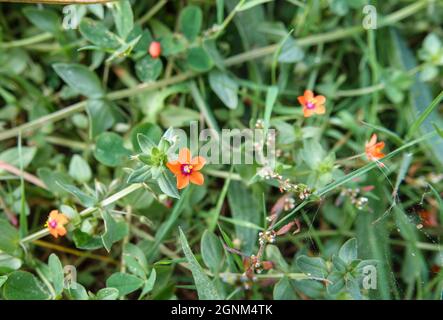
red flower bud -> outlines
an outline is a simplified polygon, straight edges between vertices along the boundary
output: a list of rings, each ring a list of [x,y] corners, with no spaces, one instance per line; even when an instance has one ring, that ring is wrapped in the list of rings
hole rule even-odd
[[[149,50],[149,54],[150,54],[152,58],[156,59],[157,58],[161,55],[161,46],[160,42],[154,41],[150,44]]]

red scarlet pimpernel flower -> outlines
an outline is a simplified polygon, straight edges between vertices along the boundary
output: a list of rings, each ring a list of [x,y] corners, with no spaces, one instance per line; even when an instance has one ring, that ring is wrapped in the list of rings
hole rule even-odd
[[[183,189],[191,183],[198,185],[202,185],[204,182],[204,176],[200,171],[206,163],[206,158],[199,156],[191,158],[191,153],[188,148],[184,148],[180,150],[178,160],[169,162],[168,161],[167,166],[172,173],[176,176],[178,189]]]
[[[60,213],[56,210],[52,210],[49,215],[48,219],[45,225],[49,231],[52,236],[56,238],[66,235],[67,231],[65,227],[63,226],[66,225],[69,221],[69,219],[62,213]]]
[[[371,161],[377,161],[382,158],[386,156],[385,155],[382,151],[385,146],[385,144],[383,141],[377,142],[377,135],[373,134],[370,139],[365,145],[365,149],[366,157]],[[384,166],[381,162],[380,165],[382,167]]]
[[[304,117],[310,117],[315,114],[321,115],[325,113],[326,109],[325,108],[326,99],[325,97],[321,95],[315,96],[313,92],[310,90],[305,90],[304,95],[298,97],[298,102],[302,105]]]

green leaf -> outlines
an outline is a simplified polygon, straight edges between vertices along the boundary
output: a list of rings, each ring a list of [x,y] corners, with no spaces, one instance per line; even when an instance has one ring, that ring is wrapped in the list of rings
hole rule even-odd
[[[80,156],[76,154],[71,158],[71,160],[69,166],[69,172],[70,176],[80,183],[85,183],[89,181],[92,177],[92,173],[89,165],[87,161],[85,160]]]
[[[140,133],[138,134],[137,135],[137,139],[138,145],[140,149],[143,153],[147,155],[151,155],[151,152],[152,148],[156,148],[157,146],[157,144],[149,137],[141,133]]]
[[[203,72],[207,71],[211,69],[213,65],[213,62],[211,58],[204,48],[200,47],[196,47],[189,49],[186,60],[190,68],[195,71],[199,72]]]
[[[188,5],[182,10],[180,14],[179,21],[180,30],[186,37],[189,41],[193,42],[200,32],[202,24],[202,12],[200,8],[196,6],[192,5]]]
[[[4,162],[15,167],[20,168],[20,162],[19,151],[18,147],[15,147],[8,149],[0,153],[0,161]],[[36,153],[37,149],[37,148],[33,147],[21,147],[21,154],[22,158],[21,161],[24,169],[25,168],[31,163]],[[4,172],[4,171],[0,169],[0,173]]]
[[[32,274],[28,272],[22,271],[16,271],[8,275],[7,281],[3,284],[3,297],[7,300],[50,300],[50,295],[45,289],[42,283]]]
[[[142,290],[141,297],[142,297],[151,292],[154,287],[157,278],[157,274],[155,269],[153,268],[148,279],[146,280]]]
[[[264,125],[266,130],[270,127],[270,123],[272,112],[272,111],[277,100],[278,94],[279,92],[278,87],[272,86],[267,91],[265,105],[264,121]]]
[[[97,236],[92,236],[87,233],[83,232],[79,229],[75,229],[73,233],[73,239],[75,244],[77,248],[85,250],[95,250],[103,247],[103,242],[101,237]]]
[[[185,51],[186,49],[186,43],[184,39],[174,37],[173,35],[169,35],[161,38],[160,40],[162,51],[162,56],[163,56],[167,57],[176,55],[181,53]]]
[[[324,260],[322,258],[318,257],[310,257],[303,255],[302,255],[297,258],[296,263],[298,267],[301,271],[309,276],[323,279],[327,277],[328,273],[326,264]]]
[[[97,200],[93,197],[80,190],[80,189],[73,185],[69,184],[67,184],[61,181],[57,181],[56,183],[65,190],[76,197],[80,202],[83,206],[88,207],[94,206],[96,204]]]
[[[124,273],[119,272],[115,273],[108,278],[106,282],[106,286],[108,287],[117,289],[120,297],[124,296],[137,290],[143,286],[143,280],[135,276]]]
[[[273,291],[273,299],[276,300],[293,300],[297,299],[294,289],[291,284],[291,281],[286,277],[284,277],[278,281],[275,285]]]
[[[101,237],[105,248],[110,253],[111,248],[114,243],[119,241],[123,239],[127,235],[129,231],[128,226],[125,221],[118,222],[105,210],[101,210],[101,214],[104,221],[105,227],[105,231]]]
[[[160,122],[163,127],[175,127],[173,128],[189,126],[190,121],[199,121],[201,114],[197,111],[193,109],[181,107],[177,107],[170,105],[163,110],[160,115]]]
[[[115,116],[114,118],[112,107],[109,102],[103,99],[92,99],[87,101],[86,110],[88,114],[90,133],[90,137],[93,138],[102,133],[113,126],[115,122]]]
[[[297,45],[296,41],[291,38],[288,38],[284,43],[281,49],[281,51],[278,57],[278,62],[283,63],[293,63],[298,62],[302,60],[304,56],[304,51]]]
[[[129,271],[133,274],[143,279],[146,279],[147,269],[147,261],[145,256],[142,250],[136,246],[130,243],[127,243],[124,248],[123,254],[123,258]]]
[[[161,174],[158,180],[158,184],[162,192],[171,197],[178,199],[180,198],[180,194],[178,192],[176,184],[172,175],[170,172],[164,169],[165,170],[162,170]]]
[[[55,34],[59,33],[61,24],[61,22],[57,14],[53,10],[47,9],[40,9],[31,7],[27,7],[23,9],[23,13],[30,22],[43,31]]]
[[[430,81],[437,77],[439,72],[439,69],[436,67],[431,65],[427,65],[429,66],[424,67],[422,71],[420,73],[420,80],[426,82],[426,81]]]
[[[149,30],[147,29],[142,29],[140,25],[136,25],[128,36],[128,37],[127,41],[130,42],[135,39],[139,37],[141,37],[140,38],[133,50],[137,52],[144,53],[145,55],[150,44],[153,40],[153,38]]]
[[[348,0],[332,0],[330,5],[331,7],[331,11],[336,14],[340,16],[343,16],[347,14],[349,10]]]
[[[202,258],[207,267],[213,272],[217,272],[221,269],[223,260],[223,248],[221,243],[217,236],[213,233],[207,230],[204,231],[201,241],[201,250]]]
[[[148,55],[136,62],[135,68],[136,74],[140,81],[144,82],[148,82],[155,81],[161,74],[163,70],[163,65],[161,59],[155,59]]]
[[[327,291],[331,294],[333,295],[337,294],[341,291],[342,291],[346,284],[344,276],[344,274],[340,272],[336,272],[334,271],[327,277],[330,282],[327,287]]]
[[[4,253],[0,253],[0,274],[10,273],[11,272],[19,269],[22,265],[22,261],[19,259],[10,255]]]
[[[110,49],[114,50],[120,47],[122,43],[116,35],[108,30],[104,24],[104,23],[95,21],[90,19],[82,19],[79,28],[80,32],[82,36],[95,45],[101,48],[106,49]]]
[[[339,256],[346,264],[350,264],[352,261],[357,259],[357,241],[354,237],[345,242],[345,244],[340,248],[339,252]]]
[[[119,290],[116,288],[103,288],[97,292],[96,299],[99,300],[116,300],[119,296]]]
[[[114,167],[121,165],[128,157],[130,153],[123,145],[123,140],[118,134],[111,132],[104,132],[97,137],[96,147],[94,153],[95,158],[101,163],[107,166]]]
[[[209,82],[210,86],[219,98],[228,108],[233,109],[237,108],[238,102],[238,91],[239,87],[237,83],[227,74],[223,72],[219,71],[212,71],[209,75]]]
[[[91,4],[87,5],[88,10],[92,13],[98,18],[100,19],[104,19],[104,9],[103,5],[99,4]]]
[[[48,168],[37,168],[37,173],[40,178],[45,184],[51,192],[57,195],[66,195],[67,193],[65,189],[61,187],[59,183],[64,184],[72,184],[73,182],[70,176],[62,172],[56,172]]]
[[[343,260],[337,255],[333,255],[332,258],[332,263],[334,267],[335,270],[342,273],[346,273],[348,267],[347,263]]]
[[[7,220],[1,219],[0,220],[0,250],[6,253],[13,254],[14,254],[19,247],[19,234],[17,230],[12,226],[10,224]]]
[[[51,254],[49,257],[48,265],[54,289],[56,294],[59,295],[63,292],[64,286],[64,272],[63,267],[59,259],[56,254]]]
[[[132,30],[134,26],[134,18],[132,10],[131,3],[127,0],[121,0],[114,3],[113,10],[112,10],[117,31],[118,35],[123,39],[126,39],[129,34]]]
[[[136,152],[142,152],[142,150],[148,150],[152,147],[157,145],[161,139],[162,133],[162,129],[157,125],[153,123],[145,123],[139,124],[132,129],[131,134],[131,140],[133,148]],[[145,144],[145,138],[150,139]],[[139,135],[143,136],[139,142]],[[143,149],[142,148],[143,143]]]
[[[78,64],[57,63],[57,64],[52,65],[57,74],[73,89],[77,92],[90,98],[97,99],[101,98],[106,94],[99,79],[95,73],[89,70],[86,66]]]
[[[90,299],[88,294],[85,288],[81,285],[77,283],[74,289],[71,287],[67,289],[67,294],[74,300],[82,300],[82,301]]]
[[[194,279],[198,294],[200,300],[220,300],[223,298],[215,286],[205,273],[193,254],[190,248],[186,238],[181,228],[179,228],[179,236],[182,248],[187,260]]]
[[[4,275],[2,276],[0,276],[0,289],[7,280],[8,278],[8,276]]]
[[[128,177],[127,182],[128,184],[141,183],[146,181],[147,180],[152,178],[151,167],[147,165],[144,166],[131,172],[129,176]]]

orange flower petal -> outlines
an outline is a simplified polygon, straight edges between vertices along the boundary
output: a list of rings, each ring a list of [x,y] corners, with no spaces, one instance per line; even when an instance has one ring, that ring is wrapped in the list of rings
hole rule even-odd
[[[171,172],[176,176],[181,174],[181,168],[182,164],[178,161],[171,161],[173,162],[168,162],[166,165]]]
[[[69,221],[67,217],[63,214],[59,214],[57,218],[56,219],[57,223],[63,225],[67,224]]]
[[[205,158],[201,156],[196,156],[198,157],[194,157],[191,161],[192,166],[194,171],[198,171],[201,170],[206,163],[206,159]]]
[[[203,174],[197,171],[195,171],[188,177],[190,177],[190,181],[194,184],[198,185],[202,185],[204,182],[204,178]]]
[[[59,214],[58,210],[52,210],[49,215],[49,219],[52,220],[56,220],[58,215],[59,215]]]
[[[371,137],[371,138],[367,145],[370,146],[372,146],[376,144],[377,140],[377,135],[374,133]]]
[[[56,229],[48,228],[48,229],[50,233],[53,237],[58,238],[58,233]]]
[[[63,236],[66,235],[67,231],[63,226],[59,226],[54,230],[57,232],[59,236]]]
[[[374,145],[374,148],[379,151],[380,150],[381,150],[385,147],[385,143],[382,141],[377,143]]]
[[[318,97],[317,95],[314,99],[315,103],[319,105],[321,105],[325,104],[326,100],[326,98],[324,96],[320,95]]]
[[[304,96],[300,96],[297,98],[299,103],[303,106],[307,105],[306,104],[306,100]]]
[[[325,107],[324,105],[320,105],[318,106],[314,109],[315,113],[320,115],[325,113],[326,109],[325,111]]]
[[[313,110],[315,109],[311,109],[305,108],[303,109],[304,117],[309,117],[313,115],[315,111]]]
[[[182,175],[183,174],[175,176],[177,177],[177,187],[178,189],[182,189],[188,186],[190,180],[190,176]]]
[[[187,148],[183,148],[179,151],[179,155],[178,160],[181,164],[189,164],[191,159],[191,154],[189,149]]]
[[[304,93],[304,97],[306,101],[312,100],[314,97],[314,93],[310,90],[305,90]]]

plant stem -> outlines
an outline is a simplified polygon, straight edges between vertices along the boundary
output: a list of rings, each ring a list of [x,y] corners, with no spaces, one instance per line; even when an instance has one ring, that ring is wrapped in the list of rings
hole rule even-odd
[[[147,22],[148,21],[166,4],[168,0],[160,0],[143,16],[136,22],[141,25]]]
[[[88,252],[80,251],[75,249],[69,248],[51,243],[39,240],[36,240],[32,243],[40,247],[47,248],[53,250],[70,254],[81,257],[93,259],[101,261],[107,263],[117,265],[119,264],[119,262],[108,257],[104,256],[96,255]]]
[[[203,172],[204,173],[211,176],[225,179],[229,179],[237,181],[242,181],[242,179],[240,175],[235,173],[230,174],[229,172],[221,171],[220,170],[204,169]]]
[[[133,184],[107,198],[100,202],[98,206],[88,208],[79,213],[82,218],[85,218],[91,215],[101,207],[105,207],[116,202],[121,199],[135,191],[141,189],[143,184]],[[49,235],[49,231],[46,227],[22,239],[20,242],[22,245],[39,239]]]
[[[0,48],[5,49],[21,47],[32,45],[41,42],[48,40],[53,38],[53,35],[50,33],[42,33],[28,38],[12,41],[10,42],[0,43]]]

